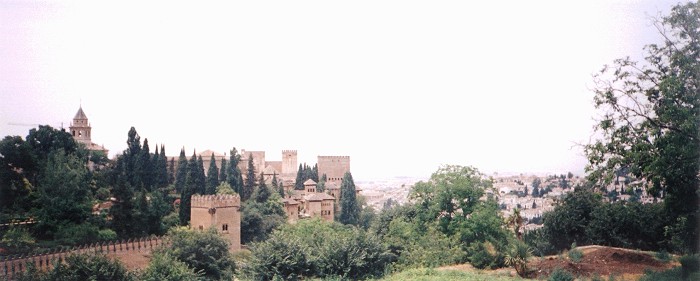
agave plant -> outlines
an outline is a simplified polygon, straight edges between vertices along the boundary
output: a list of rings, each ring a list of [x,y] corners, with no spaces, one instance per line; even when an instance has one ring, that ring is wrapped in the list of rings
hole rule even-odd
[[[519,276],[524,277],[528,273],[527,262],[528,258],[532,255],[532,251],[525,243],[520,240],[515,240],[511,245],[508,250],[505,256],[505,263],[507,266],[511,266],[515,269]]]

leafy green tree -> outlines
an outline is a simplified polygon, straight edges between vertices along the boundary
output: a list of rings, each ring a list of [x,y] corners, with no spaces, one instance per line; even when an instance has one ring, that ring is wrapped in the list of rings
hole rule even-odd
[[[227,182],[223,182],[217,187],[217,191],[216,194],[234,195],[237,194]]]
[[[69,133],[64,130],[59,130],[47,125],[40,125],[38,129],[34,128],[30,130],[26,138],[26,141],[29,145],[33,154],[33,160],[37,163],[45,163],[50,153],[57,150],[62,149],[65,154],[70,154],[79,153],[78,158],[84,159],[85,152],[81,150],[78,144]],[[32,184],[36,184],[38,178],[29,176],[28,179]],[[36,168],[40,169],[43,167],[39,166]]]
[[[543,217],[544,226],[543,231],[551,244],[557,249],[565,249],[570,245],[575,242],[580,245],[588,243],[586,230],[595,210],[601,208],[603,204],[601,196],[586,189],[580,189],[566,195],[561,204],[555,206],[553,211],[545,213]]]
[[[32,205],[29,197],[35,190],[34,186],[37,182],[31,183],[38,171],[37,164],[34,159],[33,154],[32,147],[19,136],[6,136],[0,143],[0,176],[0,213],[23,213],[28,212]]]
[[[346,172],[341,183],[340,192],[340,209],[339,222],[345,224],[358,225],[359,221],[360,211],[360,206],[357,201],[355,184],[354,183],[352,176],[350,172]]]
[[[241,233],[241,239],[243,243],[246,243],[265,240],[273,230],[286,223],[286,213],[280,197],[277,193],[271,192],[265,184],[255,189],[250,199],[244,202],[242,206]]]
[[[28,267],[28,271],[18,277],[17,280],[22,281],[52,281],[56,280],[75,281],[93,280],[108,281],[123,281],[136,280],[136,275],[128,271],[124,265],[120,262],[109,258],[104,255],[86,254],[76,254],[66,257],[65,263],[59,263],[50,270],[45,272],[33,266]]]
[[[235,264],[229,251],[230,246],[228,241],[217,233],[215,227],[204,231],[193,230],[183,227],[171,229],[167,236],[171,243],[154,251],[156,255],[169,255],[182,262],[197,272],[201,272],[205,280],[231,280],[233,274],[235,269]]]
[[[273,233],[269,239],[251,246],[251,258],[249,269],[253,279],[258,280],[271,280],[278,278],[285,280],[295,280],[315,277],[320,278],[336,278],[352,280],[359,280],[382,276],[390,260],[386,249],[376,237],[358,228],[344,226],[335,222],[326,222],[319,219],[301,220],[295,225],[288,224]]]
[[[187,176],[187,174],[189,170],[187,157],[185,156],[185,152],[184,148],[182,148],[179,156],[175,184],[176,192],[181,192],[183,191],[186,184]]]
[[[63,229],[82,224],[86,224],[91,215],[92,205],[92,199],[86,179],[87,169],[85,163],[72,154],[67,154],[61,149],[49,153],[44,172],[40,178],[37,188],[39,194],[36,204],[41,207],[36,209],[37,228],[44,238],[51,239]],[[75,237],[80,240],[86,239],[90,241],[88,237]],[[90,236],[96,236],[96,228]]]
[[[143,281],[159,281],[163,280],[176,281],[188,281],[192,280],[195,281],[202,280],[202,274],[196,271],[185,263],[179,260],[168,253],[159,253],[153,255],[147,267],[139,279]]]
[[[596,130],[601,137],[584,148],[590,163],[586,168],[590,179],[604,186],[612,182],[617,172],[625,168],[638,179],[646,181],[650,187],[648,191],[652,194],[665,194],[664,203],[672,222],[685,221],[684,230],[677,238],[684,242],[676,250],[700,250],[698,223],[698,210],[700,178],[700,89],[700,32],[700,1],[676,5],[667,16],[655,23],[664,39],[662,45],[652,44],[646,46],[647,56],[642,64],[628,58],[616,60],[612,66],[606,66],[595,79],[596,84],[594,101],[596,108],[603,112],[601,119],[597,122]]]
[[[215,158],[213,152],[210,159],[210,163],[209,168],[207,174],[206,185],[206,189],[205,194],[215,194],[216,192],[216,188],[219,184],[219,172],[217,167]]]

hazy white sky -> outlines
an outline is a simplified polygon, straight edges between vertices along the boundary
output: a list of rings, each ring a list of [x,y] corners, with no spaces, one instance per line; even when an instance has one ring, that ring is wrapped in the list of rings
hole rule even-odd
[[[315,163],[317,155],[350,155],[353,177],[360,179],[396,176],[428,177],[441,164],[473,165],[485,172],[563,173],[570,171],[581,175],[586,161],[577,143],[587,143],[593,127],[592,74],[623,55],[641,59],[644,45],[660,40],[649,17],[668,13],[674,1],[460,1],[161,1],[27,1],[1,0],[0,5],[0,135],[26,135],[31,127],[7,123],[44,124],[67,127],[81,104],[93,127],[93,141],[110,149],[112,154],[125,149],[128,129],[133,125],[154,149],[156,143],[165,143],[168,155],[176,155],[180,148],[227,152],[231,147],[266,151],[268,160],[280,160],[282,149],[298,149],[300,162]]]

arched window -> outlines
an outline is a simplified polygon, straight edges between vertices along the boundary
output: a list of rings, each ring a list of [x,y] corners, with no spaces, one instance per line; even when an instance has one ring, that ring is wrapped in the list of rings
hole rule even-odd
[[[227,232],[228,230],[228,224],[223,224],[222,227],[222,231]]]

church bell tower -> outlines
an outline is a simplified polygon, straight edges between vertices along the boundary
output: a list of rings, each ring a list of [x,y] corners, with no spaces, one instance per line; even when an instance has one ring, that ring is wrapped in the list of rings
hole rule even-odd
[[[69,128],[70,132],[75,140],[90,146],[91,142],[91,127],[86,116],[81,106],[73,119],[73,120]]]

